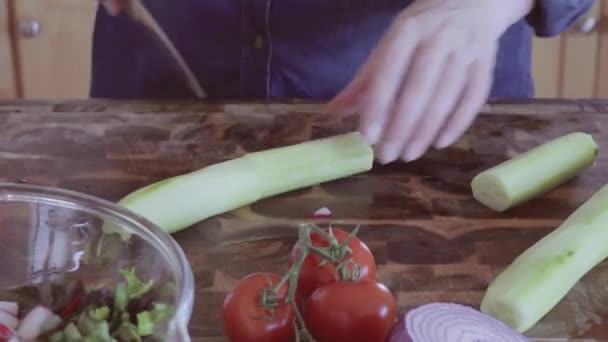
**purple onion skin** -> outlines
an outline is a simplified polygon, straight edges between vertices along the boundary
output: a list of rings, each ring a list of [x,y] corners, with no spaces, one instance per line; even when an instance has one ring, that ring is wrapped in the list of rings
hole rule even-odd
[[[470,319],[464,325],[478,324],[480,329],[474,329],[483,334],[485,340],[489,340],[489,338],[498,336],[503,341],[512,341],[529,342],[528,338],[513,330],[503,323],[468,306],[452,303],[431,303],[419,306],[409,311],[405,315],[401,315],[389,332],[386,342],[420,342],[413,339],[417,332],[408,331],[407,326],[413,324],[410,320],[416,315],[420,316],[432,311],[443,311],[450,310],[455,317],[458,316],[465,319]],[[426,329],[436,329],[437,327],[432,324],[427,322]],[[444,334],[444,339],[440,342],[448,342]],[[436,323],[433,317],[430,317],[432,323]]]
[[[404,317],[399,317],[399,318],[390,330],[386,340],[386,342],[414,342],[410,335],[409,335],[407,331]]]

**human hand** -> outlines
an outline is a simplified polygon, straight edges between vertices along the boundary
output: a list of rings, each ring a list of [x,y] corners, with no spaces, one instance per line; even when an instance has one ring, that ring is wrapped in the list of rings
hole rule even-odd
[[[105,7],[109,14],[113,15],[117,15],[121,13],[124,9],[128,0],[99,0],[100,3]]]
[[[400,14],[349,85],[328,104],[328,112],[346,114],[357,112],[361,115],[359,129],[370,145],[376,145],[376,155],[381,163],[390,163],[400,158],[406,161],[417,159],[432,145],[440,149],[451,145],[466,131],[487,99],[492,83],[498,40],[507,28],[527,14],[532,8],[533,0],[417,0]]]

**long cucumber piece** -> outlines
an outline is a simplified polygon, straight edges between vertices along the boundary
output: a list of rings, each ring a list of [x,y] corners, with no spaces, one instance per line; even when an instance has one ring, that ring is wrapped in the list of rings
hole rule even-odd
[[[230,211],[255,202],[263,198],[305,187],[345,177],[370,170],[373,164],[373,151],[358,132],[306,142],[290,146],[252,153],[236,159],[212,165],[191,173],[174,177],[149,185],[130,194],[121,200],[120,204],[156,224],[168,233],[174,233],[212,216]],[[112,228],[106,227],[106,232],[113,232]]]
[[[252,153],[246,156],[253,164],[261,180],[262,188],[262,197],[265,198],[297,189],[303,185],[318,184],[370,169],[373,162],[373,152],[370,146],[362,142],[361,137],[358,133],[353,133],[334,137],[320,139],[301,144],[292,145],[268,151]]]
[[[471,186],[474,198],[486,206],[496,211],[504,211],[546,192],[572,178],[595,161],[598,151],[598,147],[590,134],[575,132],[561,137],[532,149],[481,173],[473,179]]]
[[[540,240],[518,257],[503,271],[491,283],[481,304],[481,311],[498,319],[520,332],[524,332],[531,328],[549,312],[589,270],[608,257],[608,186],[604,186],[572,214],[555,230]]]
[[[209,166],[195,172],[167,179],[145,187],[123,198],[119,203],[134,212],[144,217],[168,232],[173,233],[211,216],[232,210],[256,201],[260,199],[260,184],[258,176],[254,171],[250,162],[242,157]]]

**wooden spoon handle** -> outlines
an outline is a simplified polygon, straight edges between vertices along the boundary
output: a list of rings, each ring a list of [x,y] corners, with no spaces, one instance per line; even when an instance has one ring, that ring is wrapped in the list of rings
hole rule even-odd
[[[144,26],[156,36],[172,57],[184,74],[190,88],[198,98],[206,98],[206,93],[183,58],[169,38],[152,15],[145,6],[141,0],[132,0],[127,1],[125,9],[130,16]]]

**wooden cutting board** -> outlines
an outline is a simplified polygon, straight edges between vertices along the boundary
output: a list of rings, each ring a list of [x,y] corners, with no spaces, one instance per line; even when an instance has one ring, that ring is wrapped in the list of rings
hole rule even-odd
[[[402,311],[417,305],[434,301],[456,302],[478,307],[488,284],[497,273],[528,247],[556,227],[581,204],[608,181],[608,101],[534,101],[517,103],[499,103],[488,106],[473,128],[454,146],[443,151],[433,151],[414,163],[376,166],[372,172],[278,196],[206,221],[174,236],[187,253],[196,277],[197,292],[190,330],[194,341],[223,341],[219,309],[226,293],[240,277],[259,271],[283,273],[287,268],[288,254],[296,238],[295,227],[317,209],[326,206],[349,227],[362,225],[360,236],[370,247],[379,266],[378,277],[395,293]],[[115,201],[138,187],[252,151],[281,146],[349,131],[356,127],[353,119],[340,120],[326,116],[319,105],[295,102],[269,104],[233,103],[115,102],[97,100],[64,102],[0,102],[0,179],[64,187]],[[478,172],[545,141],[573,131],[592,133],[600,147],[597,163],[574,180],[540,198],[505,213],[493,213],[471,198],[469,182]],[[580,281],[561,303],[527,334],[539,341],[608,341],[608,263],[602,263]]]

